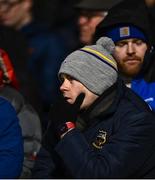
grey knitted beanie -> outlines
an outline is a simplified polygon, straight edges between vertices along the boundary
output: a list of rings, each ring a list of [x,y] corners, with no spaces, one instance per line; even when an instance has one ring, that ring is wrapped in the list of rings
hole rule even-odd
[[[97,95],[101,95],[102,93],[116,82],[117,78],[117,66],[116,62],[112,56],[113,55],[111,55],[115,47],[113,41],[109,38],[105,37],[101,37],[96,43],[96,45],[86,46],[83,48],[75,51],[68,56],[67,57],[62,63],[58,74],[60,76],[61,72],[69,75],[74,78],[80,82],[88,89],[92,92]]]

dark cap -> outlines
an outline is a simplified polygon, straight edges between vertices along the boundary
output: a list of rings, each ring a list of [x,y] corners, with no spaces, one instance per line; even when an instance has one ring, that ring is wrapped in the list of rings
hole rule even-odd
[[[108,12],[108,14],[101,23],[97,26],[96,30],[95,37],[97,40],[100,36],[101,37],[106,35],[104,34],[112,28],[118,27],[121,25],[131,25],[136,27],[142,31],[145,35],[147,38],[149,42],[149,44],[152,44],[152,34],[150,20],[148,10],[145,3],[145,0],[128,0],[130,1],[125,0],[123,1],[111,8]]]
[[[121,1],[122,0],[81,0],[81,1],[73,7],[80,9],[95,10],[100,10],[107,11],[112,7]]]

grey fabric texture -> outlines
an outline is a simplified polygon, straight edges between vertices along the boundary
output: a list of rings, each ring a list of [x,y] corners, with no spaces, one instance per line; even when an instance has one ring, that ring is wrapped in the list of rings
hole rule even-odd
[[[86,46],[83,48],[75,51],[68,56],[67,57],[62,63],[58,74],[60,78],[61,73],[67,74],[74,78],[80,82],[88,89],[92,92],[97,95],[101,95],[102,93],[116,82],[117,78],[117,67],[115,59],[113,58],[111,54],[112,54],[115,46],[113,42],[110,38],[104,37],[102,37],[97,41],[95,45],[90,46]]]

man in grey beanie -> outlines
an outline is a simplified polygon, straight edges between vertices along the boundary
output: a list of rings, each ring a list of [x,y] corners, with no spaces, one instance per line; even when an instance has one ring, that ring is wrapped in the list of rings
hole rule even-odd
[[[154,139],[155,135],[155,125],[154,116],[148,105],[130,89],[126,87],[118,77],[116,63],[114,59],[111,55],[114,49],[114,45],[111,39],[104,37],[97,41],[96,45],[87,46],[72,53],[63,61],[59,71],[59,77],[62,83],[60,87],[63,97],[55,104],[51,107],[50,118],[51,120],[43,139],[42,146],[38,155],[34,169],[32,178],[77,178],[81,179],[90,178],[155,178],[154,170],[155,164],[155,150],[154,152],[155,143]]]

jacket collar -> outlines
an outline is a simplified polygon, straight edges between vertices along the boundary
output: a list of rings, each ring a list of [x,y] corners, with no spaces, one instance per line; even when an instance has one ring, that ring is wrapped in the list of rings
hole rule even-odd
[[[119,77],[117,81],[117,82],[103,93],[92,105],[90,108],[81,115],[82,119],[85,121],[88,126],[94,122],[95,120],[96,122],[96,117],[99,121],[100,117],[107,117],[115,113],[118,106],[119,102],[121,98],[124,94],[124,89],[126,88],[123,82]]]

